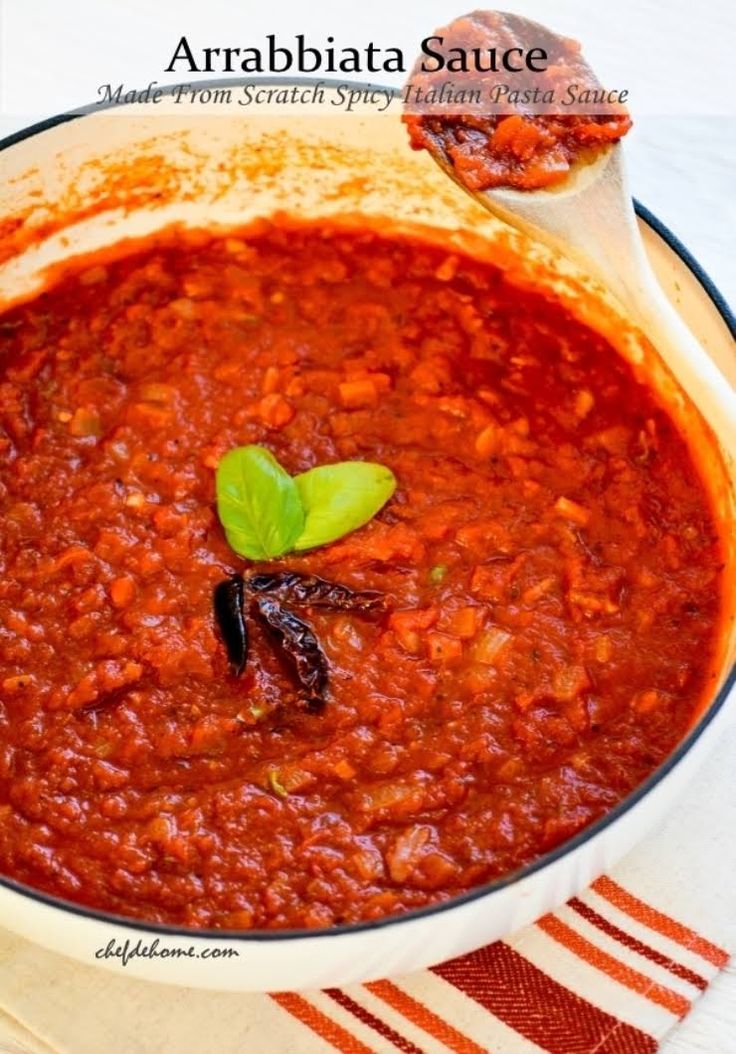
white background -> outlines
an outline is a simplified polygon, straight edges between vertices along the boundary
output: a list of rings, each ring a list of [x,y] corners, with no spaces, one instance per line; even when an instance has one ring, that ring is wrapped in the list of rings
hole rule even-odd
[[[619,0],[614,4],[591,0],[503,0],[503,8],[538,20],[583,42],[586,54],[604,85],[627,89],[636,125],[626,144],[633,192],[683,240],[727,296],[733,298],[736,282],[733,242],[736,231],[736,2],[730,0]],[[192,47],[263,46],[265,34],[275,33],[287,47],[301,31],[318,48],[332,35],[337,46],[401,47],[410,63],[422,38],[464,11],[461,0],[433,0],[399,4],[398,0],[366,0],[360,5],[342,0],[304,3],[269,0],[260,3],[213,0],[0,0],[0,137],[46,116],[95,101],[98,85],[108,82],[142,88],[152,79],[162,83],[196,79],[196,75],[164,74],[180,36],[186,34]],[[664,1049],[670,1054],[725,1054],[725,1022],[736,1003],[736,981],[724,975]],[[400,83],[403,77],[375,74],[376,83]]]

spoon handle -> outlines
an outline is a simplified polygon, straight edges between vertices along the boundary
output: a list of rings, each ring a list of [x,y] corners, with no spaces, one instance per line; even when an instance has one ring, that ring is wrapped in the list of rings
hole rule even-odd
[[[584,267],[602,280],[677,373],[678,378],[717,433],[728,434],[736,419],[736,394],[714,362],[706,353],[665,295],[653,272],[645,252],[631,198],[621,148],[617,144],[590,172],[583,172],[570,191],[554,193],[492,192],[487,193],[487,206],[502,218],[566,255],[576,258]],[[715,384],[725,396],[716,407],[705,395]]]
[[[482,195],[491,211],[566,255],[573,256],[589,271],[594,272],[631,312],[646,293],[648,267],[639,235],[629,193],[620,147],[616,145],[608,150],[600,160],[570,176],[564,189],[531,192],[502,189],[489,191]]]

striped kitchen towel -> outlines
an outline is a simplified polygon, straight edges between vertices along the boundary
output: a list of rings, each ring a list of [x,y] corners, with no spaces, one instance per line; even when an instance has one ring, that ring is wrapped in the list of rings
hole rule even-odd
[[[727,734],[688,798],[677,807],[666,825],[584,893],[502,942],[409,976],[317,992],[247,995],[168,988],[74,963],[0,931],[0,1050],[36,1054],[247,1054],[449,1054],[646,1054],[661,1049],[663,1054],[736,1054],[736,979],[721,978],[708,1015],[697,1009],[690,1020],[676,1028],[724,965],[736,941],[736,840],[733,835],[736,806],[736,727]],[[709,1023],[697,1030],[698,1018]],[[683,1045],[677,1037],[690,1033]]]
[[[285,1010],[343,1054],[371,1054],[376,1051],[402,1051],[409,1054],[452,1051],[456,1054],[530,1054],[541,1050],[556,1054],[650,1054],[658,1049],[660,1040],[690,1009],[728,958],[727,951],[677,920],[645,902],[608,877],[602,877],[586,893],[509,939],[399,981],[378,981],[344,990],[335,988],[314,995],[280,994],[272,997]]]

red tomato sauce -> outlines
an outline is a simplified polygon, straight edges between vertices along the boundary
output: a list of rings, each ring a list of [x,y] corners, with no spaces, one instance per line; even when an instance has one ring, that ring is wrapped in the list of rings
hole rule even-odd
[[[520,291],[491,266],[406,237],[274,226],[228,238],[170,236],[113,262],[94,262],[1,319],[0,416],[0,873],[63,898],[124,915],[195,927],[318,927],[377,918],[436,903],[527,864],[604,815],[668,756],[711,686],[720,610],[722,548],[707,497],[688,449],[668,416],[609,345],[541,292]],[[350,612],[309,614],[330,665],[329,699],[319,715],[292,706],[289,678],[254,626],[249,663],[241,679],[232,677],[212,612],[213,587],[246,564],[229,549],[214,507],[214,469],[225,450],[248,443],[265,444],[292,473],[336,460],[371,459],[391,467],[399,483],[394,497],[369,525],[333,544],[279,564],[385,594],[388,610],[377,619]]]
[[[410,79],[409,105],[404,116],[412,147],[440,155],[464,186],[473,192],[503,186],[521,190],[536,190],[562,183],[576,164],[592,162],[604,148],[620,140],[633,126],[627,110],[617,99],[620,92],[605,92],[582,55],[579,43],[511,13],[477,11],[457,19],[439,32],[447,55],[455,49],[482,54],[489,49],[542,49],[548,56],[540,73],[522,67],[510,72],[473,72],[450,75],[446,69],[423,71],[417,62]],[[480,91],[482,104],[463,107],[430,100],[459,97],[470,90]]]

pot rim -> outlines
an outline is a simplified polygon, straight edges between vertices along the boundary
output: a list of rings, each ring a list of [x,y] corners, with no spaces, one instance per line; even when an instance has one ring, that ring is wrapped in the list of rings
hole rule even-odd
[[[0,887],[43,905],[96,922],[123,927],[137,932],[199,940],[218,940],[252,942],[273,942],[344,936],[378,930],[446,913],[494,894],[540,872],[571,854],[621,819],[649,794],[684,758],[723,708],[736,682],[736,666],[734,662],[715,698],[699,720],[661,765],[611,810],[573,837],[519,869],[437,904],[377,919],[316,929],[235,930],[174,926],[115,914],[65,900],[1,875]],[[731,334],[736,340],[736,318],[724,296],[697,260],[675,234],[643,204],[633,197],[635,214],[663,240],[695,278],[710,300]],[[247,78],[214,78],[192,82],[199,88],[235,87],[253,83],[280,86],[310,86],[320,84],[327,88],[345,85],[350,88],[390,91],[395,98],[401,94],[399,89],[384,85],[338,78],[268,76]],[[0,151],[81,117],[124,106],[112,103],[89,103],[76,109],[52,116],[0,139]],[[172,94],[182,84],[156,85],[166,94]]]

